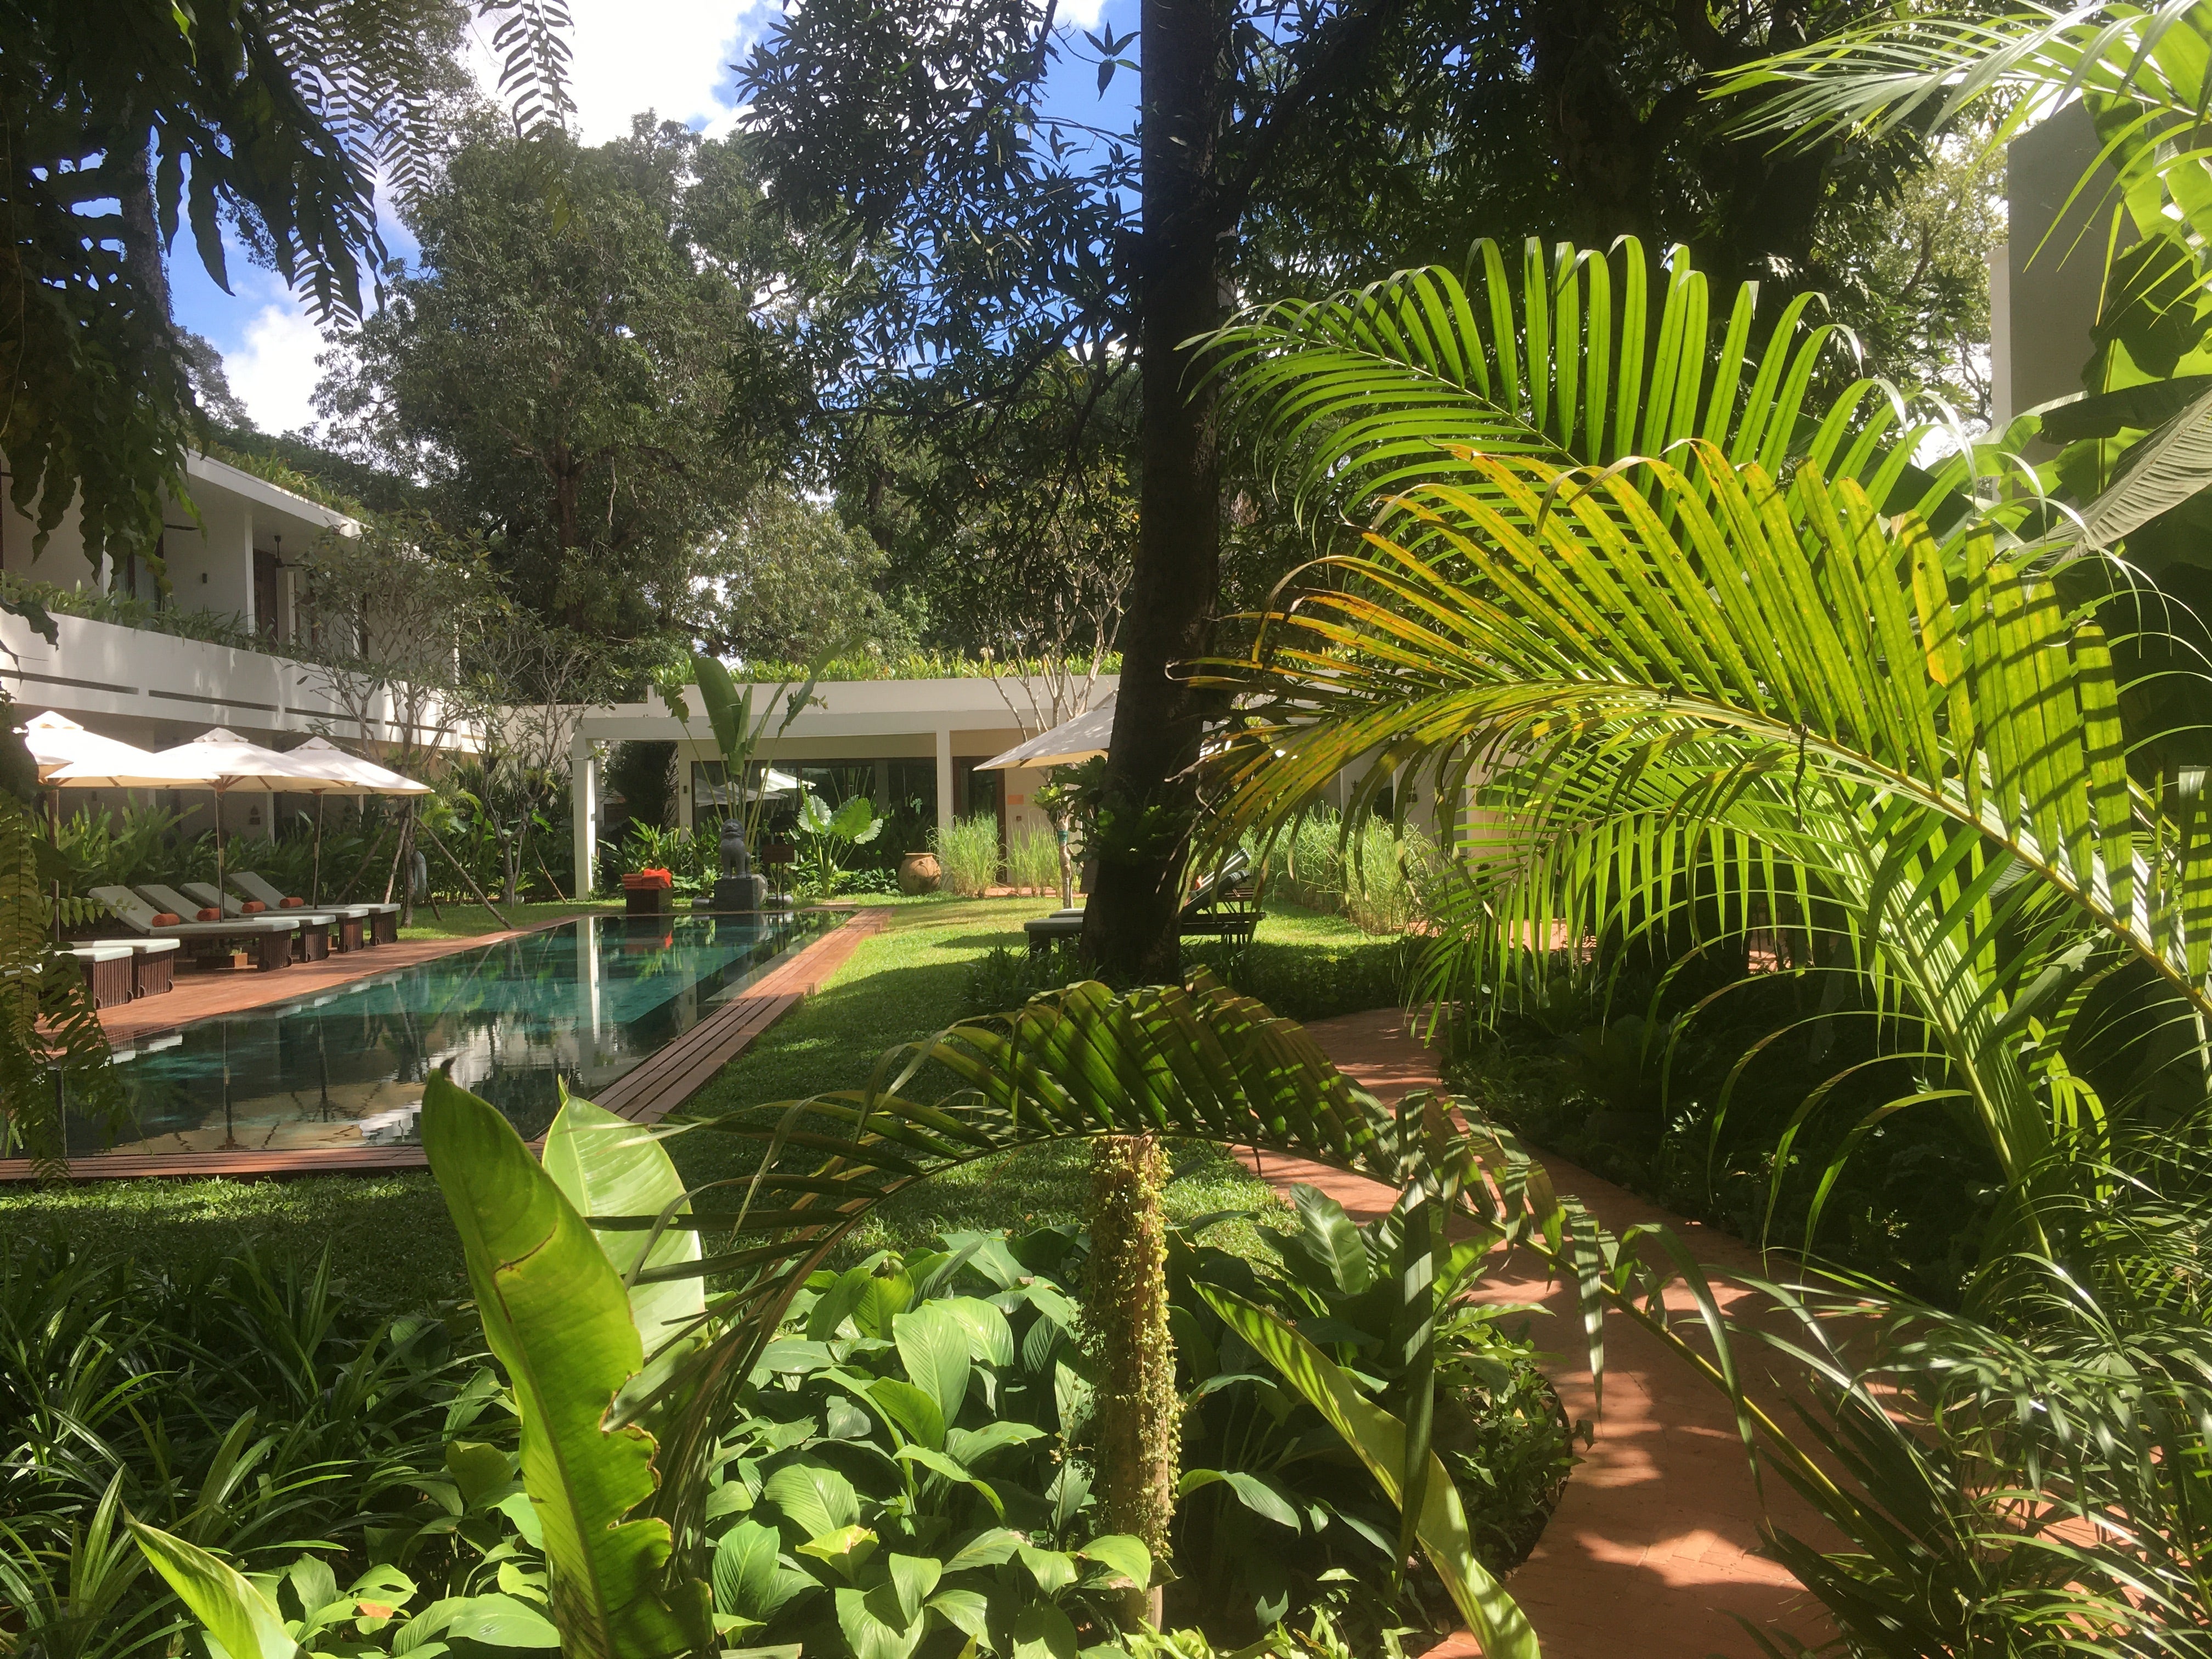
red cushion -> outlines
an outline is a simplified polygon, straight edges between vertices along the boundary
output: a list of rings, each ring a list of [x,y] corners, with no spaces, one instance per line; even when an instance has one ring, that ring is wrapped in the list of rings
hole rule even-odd
[[[240,907],[241,914],[251,915],[264,911],[268,908],[264,902],[248,899],[242,902]]]
[[[304,899],[296,896],[287,896],[281,900],[281,908],[303,908],[306,902]]]
[[[159,927],[169,927],[179,925],[182,918],[173,913],[162,912],[155,915],[152,920],[152,925]]]
[[[222,919],[220,909],[214,908],[203,908],[197,912],[197,920],[202,921],[216,921]]]

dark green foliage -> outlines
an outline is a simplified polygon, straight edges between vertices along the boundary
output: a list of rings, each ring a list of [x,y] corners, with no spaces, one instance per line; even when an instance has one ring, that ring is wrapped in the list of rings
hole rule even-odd
[[[318,404],[348,436],[353,458],[423,482],[422,496],[443,523],[481,532],[512,598],[536,615],[599,641],[641,642],[647,658],[685,653],[701,641],[720,653],[798,655],[908,643],[871,588],[883,557],[830,512],[763,481],[773,465],[733,461],[719,432],[731,398],[728,362],[755,329],[750,314],[761,291],[788,284],[803,251],[780,236],[744,149],[641,115],[625,138],[587,148],[565,133],[521,137],[487,114],[448,134],[449,155],[405,208],[422,262],[387,285],[386,301],[320,388]]]
[[[1297,1231],[1260,1235],[1278,1258],[1273,1267],[1199,1243],[1194,1231],[1176,1232],[1170,1261],[1176,1334],[1189,1410],[1176,1548],[1184,1577],[1170,1593],[1170,1620],[1199,1625],[1224,1646],[1250,1641],[1285,1613],[1328,1604],[1371,1644],[1393,1625],[1447,1630],[1457,1617],[1440,1581],[1424,1570],[1393,1595],[1399,1514],[1312,1408],[1299,1402],[1194,1291],[1199,1283],[1230,1291],[1287,1317],[1389,1411],[1406,1413],[1416,1376],[1407,1355],[1397,1278],[1402,1209],[1358,1226],[1325,1194],[1296,1187]],[[1465,1245],[1451,1252],[1436,1291],[1434,1447],[1458,1488],[1483,1566],[1501,1574],[1524,1559],[1559,1500],[1573,1463],[1573,1427],[1534,1362],[1526,1332],[1509,1334],[1499,1322],[1526,1309],[1463,1301],[1482,1272],[1483,1254]]]
[[[137,1517],[258,1569],[289,1565],[307,1539],[346,1581],[374,1560],[395,1561],[422,1580],[465,1571],[479,1553],[451,1523],[462,1507],[447,1464],[449,1438],[513,1443],[512,1421],[493,1407],[500,1390],[480,1355],[433,1315],[386,1321],[354,1310],[332,1281],[328,1255],[313,1268],[264,1251],[168,1272],[89,1256],[58,1239],[16,1235],[0,1248],[0,1571],[25,1632],[41,1651],[80,1656],[162,1653],[179,1624],[179,1608],[132,1551],[70,1558],[105,1494]]]
[[[1209,969],[1231,988],[1302,1023],[1398,1005],[1405,994],[1419,949],[1399,939],[1348,945],[1279,943],[1257,939],[1244,946],[1194,939],[1184,941],[1185,962]],[[1042,953],[1011,946],[996,947],[972,965],[961,1001],[963,1018],[1011,1011],[1040,993],[1060,988],[1082,975],[1072,945],[1060,940]]]
[[[889,1625],[896,1651],[953,1654],[969,1632],[1007,1652],[1015,1633],[1110,1640],[1117,1578],[1149,1579],[1145,1551],[1103,1532],[1083,1447],[1092,1419],[1093,1382],[1073,1334],[1078,1318],[1066,1274],[1081,1253],[1069,1231],[950,1235],[943,1249],[903,1258],[878,1253],[842,1273],[817,1273],[794,1302],[781,1335],[764,1352],[726,1444],[724,1510],[738,1516],[714,1547],[717,1596],[755,1642],[799,1641],[810,1653],[865,1652],[873,1624]],[[927,1583],[908,1607],[870,1589],[901,1576],[901,1563]],[[836,1536],[853,1525],[866,1529],[862,1540]]]

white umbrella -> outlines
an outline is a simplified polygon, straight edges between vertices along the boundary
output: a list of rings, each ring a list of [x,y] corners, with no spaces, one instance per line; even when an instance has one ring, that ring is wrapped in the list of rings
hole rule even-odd
[[[328,780],[309,762],[301,763],[242,738],[219,726],[185,744],[156,752],[115,773],[94,773],[112,787],[155,787],[195,785],[210,789],[217,795],[216,819],[216,888],[222,888],[224,854],[221,806],[224,795],[239,789],[264,792],[305,791]],[[70,766],[56,775],[65,781],[84,782],[98,763]]]
[[[301,786],[317,798],[313,882],[309,903],[319,902],[319,857],[324,795],[332,793],[350,796],[377,794],[419,795],[433,793],[430,787],[344,750],[319,735],[287,752],[284,758],[305,765],[329,780]]]
[[[35,716],[21,729],[27,747],[34,760],[40,781],[55,791],[49,797],[50,837],[58,848],[60,841],[59,790],[64,787],[99,787],[99,779],[80,783],[58,775],[70,766],[93,763],[108,771],[128,771],[152,760],[145,750],[89,731],[58,713],[48,712]],[[54,912],[55,938],[60,939],[61,908],[57,902]]]
[[[37,714],[21,729],[27,748],[36,763],[41,783],[50,782],[64,768],[89,763],[107,772],[126,770],[151,758],[148,751],[88,730],[56,712]],[[88,782],[76,787],[99,787]]]
[[[1115,695],[1109,693],[1097,707],[977,766],[975,769],[1006,770],[1018,768],[1047,768],[1075,763],[1107,753],[1114,715]]]

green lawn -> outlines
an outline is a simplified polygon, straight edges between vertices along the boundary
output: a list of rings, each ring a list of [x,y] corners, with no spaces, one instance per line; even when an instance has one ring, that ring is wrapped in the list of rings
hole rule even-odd
[[[439,912],[434,912],[427,903],[417,903],[412,924],[403,930],[400,937],[404,940],[468,938],[500,930],[501,923],[482,905],[441,902]],[[597,911],[619,911],[623,905],[617,901],[604,902],[541,902],[499,906],[500,911],[512,927],[521,928]]]
[[[274,1182],[125,1181],[48,1189],[0,1188],[0,1231],[19,1236],[58,1229],[87,1248],[162,1262],[181,1273],[258,1244],[310,1259],[327,1246],[349,1297],[394,1311],[465,1293],[456,1241],[435,1186],[422,1174]],[[975,961],[994,946],[1020,946],[1022,921],[1054,908],[1049,898],[912,901],[890,907],[890,927],[865,941],[823,988],[728,1066],[690,1104],[702,1115],[757,1106],[864,1083],[879,1056],[891,1046],[926,1036],[961,1017],[963,984]],[[1086,1152],[1079,1146],[1048,1146],[995,1158],[940,1176],[893,1200],[859,1233],[854,1249],[918,1245],[945,1228],[1032,1225],[1079,1218],[1087,1204]],[[1203,1147],[1179,1147],[1169,1208],[1178,1217],[1273,1204],[1271,1194],[1226,1156]],[[1260,939],[1324,957],[1360,944],[1364,937],[1340,919],[1286,909],[1269,914]],[[688,1180],[702,1181],[739,1168],[733,1143],[702,1131],[677,1137],[672,1150]],[[447,907],[442,925],[422,910],[416,937],[442,926],[455,936],[485,913]],[[534,921],[580,912],[588,906],[518,906]]]

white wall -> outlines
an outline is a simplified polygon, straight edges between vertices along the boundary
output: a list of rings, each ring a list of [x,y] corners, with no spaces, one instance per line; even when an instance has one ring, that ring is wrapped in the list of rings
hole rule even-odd
[[[95,731],[145,747],[167,747],[220,724],[258,742],[281,735],[326,732],[341,743],[396,741],[399,733],[391,698],[377,698],[366,729],[330,696],[329,671],[285,658],[64,615],[55,616],[58,641],[52,645],[20,617],[0,614],[0,683],[17,702],[19,717],[53,709]],[[452,747],[476,747],[472,727],[454,733]],[[417,732],[416,742],[430,741],[430,732]]]

